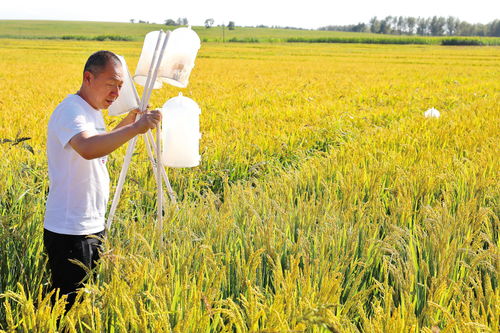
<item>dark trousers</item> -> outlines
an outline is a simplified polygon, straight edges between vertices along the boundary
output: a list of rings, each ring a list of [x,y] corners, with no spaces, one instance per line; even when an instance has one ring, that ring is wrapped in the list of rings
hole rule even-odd
[[[68,295],[66,310],[69,310],[74,305],[77,290],[83,286],[84,281],[88,278],[86,270],[78,265],[69,261],[72,259],[80,262],[89,269],[94,269],[100,257],[100,253],[102,249],[102,239],[104,236],[104,231],[99,232],[91,235],[69,235],[54,233],[44,228],[44,245],[48,256],[48,260],[52,278],[52,289],[60,288],[59,295]]]

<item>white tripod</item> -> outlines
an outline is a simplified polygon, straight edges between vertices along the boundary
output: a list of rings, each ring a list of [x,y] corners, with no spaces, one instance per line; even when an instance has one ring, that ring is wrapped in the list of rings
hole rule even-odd
[[[158,201],[157,206],[157,214],[158,226],[161,234],[163,227],[162,221],[163,209],[163,184],[162,180],[164,180],[171,200],[175,203],[176,199],[175,193],[172,189],[165,170],[161,160],[161,137],[160,124],[157,125],[156,146],[151,131],[143,135],[148,153],[149,159],[155,171],[156,177]],[[160,30],[151,62],[142,98],[140,102],[139,110],[142,112],[146,111],[154,84],[157,78],[159,68],[162,61],[167,43],[170,35],[170,31],[164,32]],[[137,140],[137,135],[129,142],[126,154],[119,178],[106,224],[106,229],[110,230],[120,198],[125,179]],[[153,153],[156,153],[156,161],[155,161]],[[154,146],[154,152],[151,150]],[[164,34],[166,38],[162,38]],[[137,121],[140,116],[135,120]]]

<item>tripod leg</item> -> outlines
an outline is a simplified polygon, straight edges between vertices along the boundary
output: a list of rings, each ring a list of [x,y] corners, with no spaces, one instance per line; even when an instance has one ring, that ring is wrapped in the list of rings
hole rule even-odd
[[[109,230],[111,226],[114,216],[121,194],[126,175],[128,171],[128,167],[130,163],[137,140],[137,135],[129,143],[124,161],[120,174],[117,186],[111,207],[108,217],[106,225],[106,229]]]
[[[158,199],[157,206],[157,218],[159,226],[160,234],[162,236],[163,228],[163,194],[162,179],[161,168],[162,170],[161,155],[160,143],[161,137],[160,128],[161,128],[159,123],[156,128],[157,134],[157,139],[156,144],[157,148],[156,153],[157,151],[157,165],[156,176],[158,188],[157,194],[158,196],[157,201]]]

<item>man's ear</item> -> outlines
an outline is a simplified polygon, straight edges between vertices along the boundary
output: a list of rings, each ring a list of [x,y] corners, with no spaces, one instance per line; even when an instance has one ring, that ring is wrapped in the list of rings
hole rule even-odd
[[[90,84],[91,81],[94,77],[92,73],[88,71],[85,71],[83,75],[83,82],[89,84]]]

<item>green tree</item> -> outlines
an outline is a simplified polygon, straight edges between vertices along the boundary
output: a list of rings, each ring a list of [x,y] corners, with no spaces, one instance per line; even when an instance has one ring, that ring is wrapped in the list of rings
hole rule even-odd
[[[233,21],[229,21],[228,25],[227,26],[229,30],[234,30],[235,28],[235,22]]]
[[[408,33],[411,35],[414,34],[417,21],[415,17],[408,17],[407,20]]]
[[[446,20],[446,33],[451,36],[456,34],[456,31],[459,21],[458,19],[451,16],[449,16]]]
[[[419,17],[417,20],[417,34],[422,35],[427,35],[429,32],[429,19]]]
[[[375,33],[379,33],[380,31],[380,22],[377,18],[376,16],[371,18],[369,23],[370,25],[370,32]]]
[[[188,21],[187,18],[181,18],[179,17],[176,22],[176,25],[188,25]]]
[[[463,21],[462,21],[458,24],[457,31],[457,35],[464,36],[472,36],[474,31],[474,27],[470,23]]]
[[[489,25],[489,32],[488,34],[489,36],[500,37],[500,20],[493,20]]]
[[[406,32],[407,30],[407,22],[405,18],[401,16],[400,15],[397,19],[397,30],[399,34],[402,34]]]
[[[209,18],[207,19],[206,19],[204,23],[205,23],[205,28],[207,28],[207,29],[211,27],[214,23],[214,19],[213,18]]]
[[[167,19],[166,21],[165,19],[165,25],[170,26],[175,26],[177,25],[175,20],[171,19]]]
[[[431,34],[434,36],[442,36],[444,33],[444,29],[446,22],[444,17],[440,17],[434,16],[431,20],[430,24]]]
[[[391,17],[393,16],[388,16],[380,22],[380,30],[379,32],[383,34],[387,34],[391,33],[392,29],[391,27],[393,18]]]

